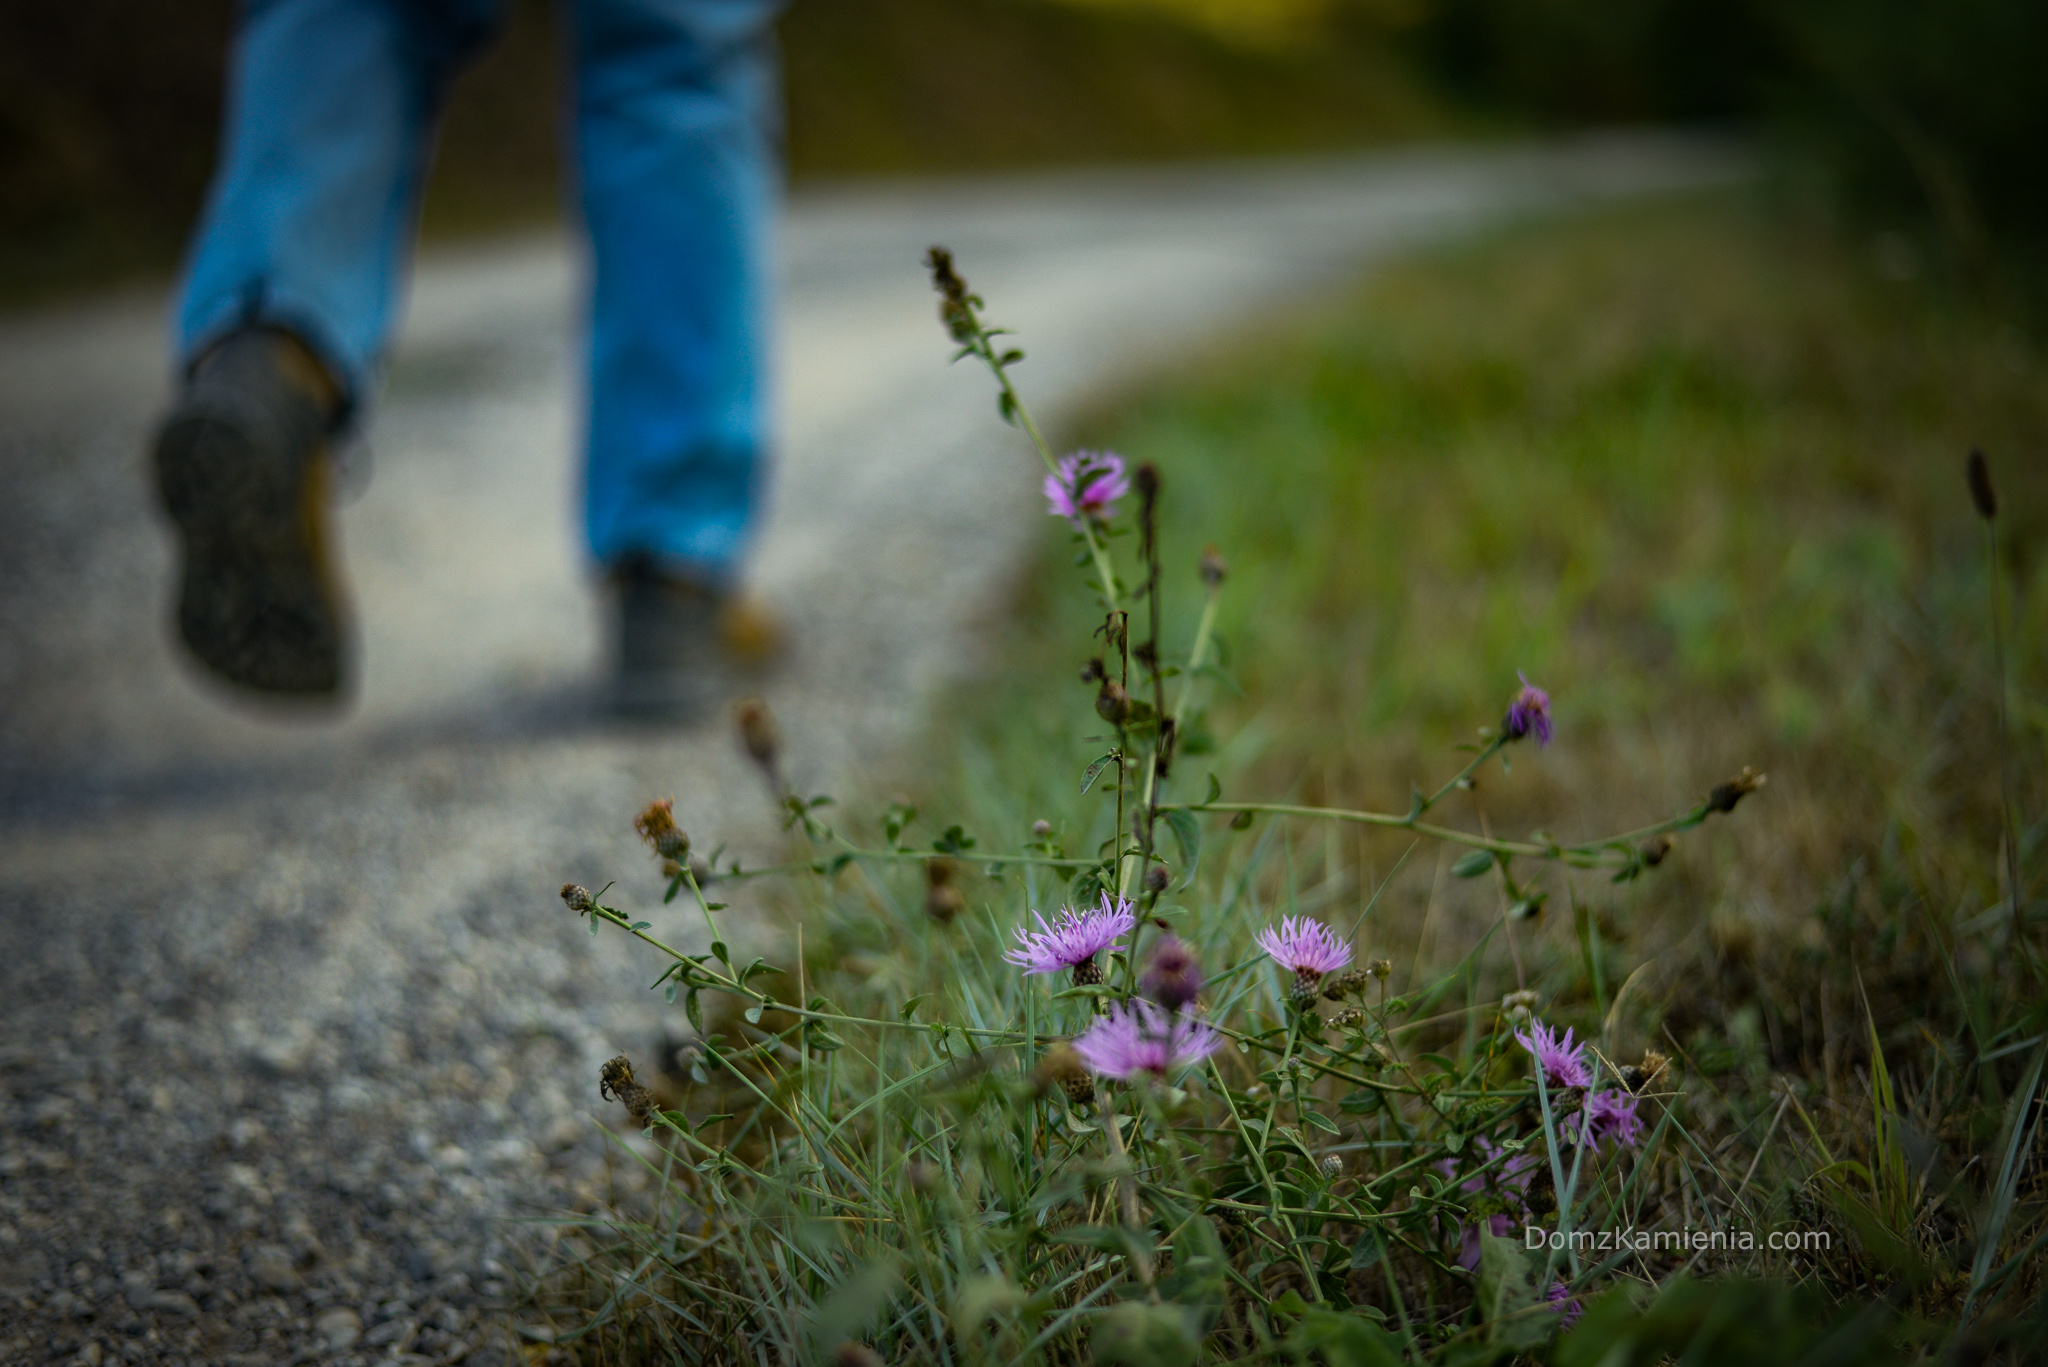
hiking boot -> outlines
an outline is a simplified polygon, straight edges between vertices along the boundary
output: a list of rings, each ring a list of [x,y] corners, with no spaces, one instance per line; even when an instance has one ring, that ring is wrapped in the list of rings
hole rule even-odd
[[[349,628],[340,580],[330,547],[324,446],[339,409],[339,390],[321,365],[297,339],[279,330],[251,328],[230,335],[199,360],[158,434],[154,455],[161,499],[180,536],[182,568],[177,610],[178,632],[194,656],[213,673],[242,687],[269,694],[305,697],[334,696],[343,686]]]
[[[664,572],[643,557],[633,557],[621,563],[611,575],[618,611],[615,671],[612,688],[612,707],[620,714],[651,719],[690,720],[701,717],[766,668],[780,652],[783,632],[773,616],[755,599]]]

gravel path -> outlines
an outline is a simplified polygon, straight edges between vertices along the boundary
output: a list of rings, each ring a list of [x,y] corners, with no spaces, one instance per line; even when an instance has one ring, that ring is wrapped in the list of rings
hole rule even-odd
[[[169,540],[147,497],[141,451],[166,394],[158,296],[143,293],[0,322],[0,1356],[0,1362],[511,1362],[501,1306],[533,1228],[507,1218],[600,1201],[608,1177],[595,1068],[614,1052],[651,1055],[678,1014],[647,991],[649,961],[608,937],[590,940],[553,894],[562,881],[619,882],[624,906],[656,903],[655,871],[627,827],[642,802],[672,793],[686,829],[759,856],[775,850],[766,804],[723,729],[621,730],[594,716],[597,594],[572,541],[572,254],[559,238],[428,255],[361,468],[375,473],[342,514],[367,659],[358,706],[338,721],[233,708],[179,663],[165,640]],[[795,203],[787,233],[786,452],[757,580],[793,621],[796,657],[770,685],[799,787],[854,789],[916,737],[933,689],[969,672],[1039,531],[1031,454],[997,421],[985,377],[952,368],[916,258],[941,240],[1032,353],[1018,376],[1041,413],[1054,416],[1255,314],[1336,281],[1371,257],[1524,213],[1729,179],[1741,165],[1711,145],[1641,136],[1505,151],[1438,151],[1253,167],[1078,174],[812,192]],[[681,912],[654,911],[658,928],[688,938]]]

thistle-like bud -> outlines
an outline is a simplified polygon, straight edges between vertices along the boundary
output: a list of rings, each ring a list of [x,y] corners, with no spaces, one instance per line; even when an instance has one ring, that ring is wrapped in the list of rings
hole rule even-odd
[[[1329,1020],[1333,1027],[1349,1031],[1363,1031],[1370,1022],[1370,1018],[1366,1012],[1356,1007],[1348,1007],[1337,1012]]]
[[[1745,766],[1736,776],[1714,787],[1710,792],[1707,802],[1708,810],[1724,814],[1731,812],[1743,797],[1758,790],[1767,783],[1767,776],[1758,772],[1752,766]]]
[[[1319,1165],[1325,1180],[1334,1180],[1343,1174],[1343,1161],[1339,1155],[1333,1153],[1324,1155]]]
[[[972,309],[975,299],[964,280],[957,273],[950,250],[934,244],[928,251],[926,259],[934,287],[942,296],[938,314],[953,340],[964,345],[975,340],[977,329]]]
[[[1170,934],[1161,938],[1155,947],[1142,985],[1146,995],[1169,1011],[1177,1012],[1195,1002],[1201,993],[1204,981],[1198,962],[1183,943]]]
[[[1053,834],[1053,826],[1049,821],[1042,819],[1032,822],[1031,832],[1035,839],[1042,841],[1047,839]]]
[[[673,799],[665,799],[649,804],[634,820],[633,827],[658,855],[664,859],[681,860],[688,852],[690,845],[688,837],[676,824],[673,815]]]
[[[1228,564],[1217,548],[1212,544],[1204,547],[1199,563],[1199,571],[1202,581],[1212,590],[1218,588],[1227,576]]]
[[[1981,449],[1971,449],[1966,468],[1968,485],[1976,511],[1987,522],[1995,519],[1997,512],[1997,501],[1988,466],[1988,461]]]
[[[780,741],[779,732],[772,712],[765,701],[757,697],[745,697],[734,704],[733,715],[744,748],[753,762],[765,769],[772,770],[778,757]]]
[[[580,885],[572,883],[566,883],[561,887],[560,896],[571,911],[580,914],[588,913],[595,908],[594,898],[588,889]]]
[[[1383,980],[1390,976],[1392,968],[1391,961],[1383,958],[1369,961],[1364,970],[1371,978]]]
[[[955,871],[953,860],[936,858],[926,862],[927,891],[923,908],[931,919],[942,925],[950,925],[966,905],[964,896],[952,882]]]
[[[1165,865],[1155,864],[1148,868],[1144,881],[1145,890],[1156,896],[1166,891],[1170,884],[1171,878]]]
[[[1061,1042],[1050,1046],[1033,1072],[1034,1083],[1041,1096],[1054,1087],[1059,1087],[1074,1105],[1090,1104],[1095,1098],[1094,1084],[1079,1055],[1069,1043]]]
[[[1323,998],[1334,1002],[1341,1001],[1354,995],[1362,995],[1373,976],[1366,970],[1362,968],[1349,970],[1331,975],[1323,980],[1321,987]]]
[[[1620,1070],[1620,1080],[1631,1092],[1640,1094],[1656,1081],[1668,1068],[1670,1062],[1665,1055],[1653,1049],[1646,1049],[1639,1065],[1623,1065]]]
[[[1674,846],[1674,842],[1670,834],[1661,834],[1644,842],[1639,848],[1638,853],[1642,863],[1648,867],[1655,867],[1661,864]]]

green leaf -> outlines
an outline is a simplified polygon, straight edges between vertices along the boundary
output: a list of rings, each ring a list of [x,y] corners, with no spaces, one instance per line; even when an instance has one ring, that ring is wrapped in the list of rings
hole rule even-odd
[[[651,928],[652,921],[641,921],[635,922],[628,928],[632,931],[636,932]]]
[[[1380,1093],[1374,1089],[1362,1088],[1347,1093],[1339,1102],[1339,1109],[1348,1114],[1359,1115],[1369,1114],[1378,1110],[1383,1103]]]
[[[919,1005],[927,999],[927,994],[922,994],[912,997],[899,1006],[898,1011],[899,1021],[908,1022],[912,1020]]]
[[[1452,871],[1455,877],[1466,879],[1482,876],[1494,866],[1496,856],[1489,850],[1472,850],[1460,858],[1454,865]]]
[[[1207,775],[1208,791],[1202,805],[1213,803],[1222,795],[1222,786],[1215,773],[1211,772]]]
[[[665,999],[668,1004],[673,1004],[676,1000],[678,992],[678,988],[676,982],[670,981],[665,985]]]
[[[685,1002],[686,1017],[694,1029],[701,1035],[704,1031],[698,988],[692,987],[687,994]]]
[[[1378,1232],[1372,1229],[1366,1229],[1351,1248],[1349,1266],[1352,1271],[1366,1270],[1378,1264],[1382,1255]]]
[[[1120,1364],[1124,1367],[1190,1367],[1200,1353],[1200,1337],[1190,1308],[1173,1304],[1148,1304],[1142,1301],[1125,1301],[1110,1308],[1098,1322],[1089,1339],[1089,1355],[1100,1364]]]
[[[1340,1127],[1334,1122],[1318,1112],[1311,1110],[1303,1110],[1301,1119],[1308,1124],[1333,1135],[1342,1133]]]
[[[1173,809],[1162,813],[1177,845],[1185,871],[1182,888],[1191,886],[1195,877],[1201,850],[1201,835],[1198,821],[1192,813],[1183,809]]]
[[[1230,828],[1237,831],[1243,831],[1249,829],[1253,823],[1254,813],[1248,810],[1238,813],[1229,823]]]
[[[710,946],[713,955],[729,967],[728,948],[723,941],[714,940]]]
[[[1112,995],[1115,989],[1105,983],[1074,985],[1053,994],[1053,1000],[1089,998],[1102,998]]]
[[[1108,765],[1120,758],[1120,751],[1111,749],[1088,765],[1084,772],[1080,787],[1080,794],[1085,795]]]

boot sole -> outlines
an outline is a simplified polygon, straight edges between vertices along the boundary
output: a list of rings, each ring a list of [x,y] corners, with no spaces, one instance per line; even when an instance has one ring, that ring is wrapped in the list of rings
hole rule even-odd
[[[161,499],[181,537],[182,563],[176,622],[184,643],[206,668],[237,685],[267,694],[329,698],[342,690],[348,620],[326,542],[325,461],[316,455],[268,449],[234,413],[200,411],[174,415],[158,438],[155,455]]]

